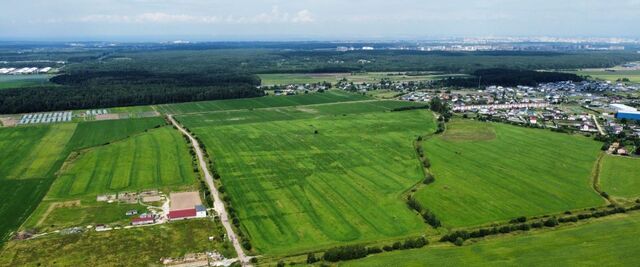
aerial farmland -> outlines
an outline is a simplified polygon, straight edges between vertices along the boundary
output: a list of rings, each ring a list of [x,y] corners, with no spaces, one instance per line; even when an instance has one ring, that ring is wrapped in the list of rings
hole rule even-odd
[[[485,266],[613,265],[634,266],[640,261],[635,257],[640,211],[640,110],[640,87],[627,69],[640,59],[636,52],[614,50],[585,50],[560,42],[553,45],[519,42],[482,45],[426,43],[339,44],[333,43],[112,43],[58,44],[62,47],[30,44],[17,52],[0,44],[0,59],[18,70],[27,63],[57,70],[55,74],[10,73],[0,85],[0,203],[0,266],[401,266],[456,265]],[[609,68],[632,79],[606,76]]]

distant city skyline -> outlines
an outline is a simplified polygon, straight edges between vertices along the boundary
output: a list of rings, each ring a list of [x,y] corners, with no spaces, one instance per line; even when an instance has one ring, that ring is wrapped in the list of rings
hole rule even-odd
[[[534,37],[538,36],[561,37],[603,37],[640,38],[640,0],[620,0],[604,1],[586,0],[550,1],[464,0],[432,1],[404,0],[394,1],[372,0],[368,1],[310,0],[287,1],[275,0],[254,1],[200,0],[64,0],[52,1],[38,0],[30,1],[4,0],[0,15],[0,40],[70,40],[157,41],[182,39],[197,41],[244,40],[407,40],[452,37]]]

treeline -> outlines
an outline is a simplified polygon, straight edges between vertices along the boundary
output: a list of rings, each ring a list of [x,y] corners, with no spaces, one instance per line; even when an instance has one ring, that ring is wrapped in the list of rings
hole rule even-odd
[[[541,83],[564,81],[573,81],[578,82],[584,80],[583,78],[575,74],[555,72],[544,72],[525,70],[495,68],[493,69],[484,69],[473,72],[473,77],[452,77],[436,82],[436,85],[452,87],[478,87],[494,85],[505,86],[515,86],[520,85],[531,86],[535,86]]]
[[[418,248],[428,245],[428,240],[422,236],[417,238],[411,238],[407,239],[403,242],[398,241],[393,243],[392,245],[385,245],[382,250],[378,247],[366,247],[362,245],[355,245],[332,248],[326,251],[323,256],[322,259],[329,262],[335,262],[363,258],[370,254],[377,254],[386,251],[400,250]],[[307,259],[307,263],[311,264],[318,260],[313,253],[309,253]]]
[[[478,229],[470,232],[465,230],[456,231],[445,235],[440,239],[440,242],[450,242],[459,246],[463,244],[465,240],[500,234],[504,234],[517,231],[528,231],[535,228],[543,228],[545,227],[552,228],[564,223],[579,222],[577,221],[593,218],[598,218],[615,214],[626,213],[627,211],[640,210],[640,204],[635,204],[637,205],[627,208],[610,205],[607,209],[601,210],[592,209],[588,212],[574,215],[569,211],[565,212],[565,216],[558,218],[554,216],[527,222],[526,217],[521,217],[511,220],[508,225],[490,227]]]
[[[52,78],[53,82],[60,84],[60,86],[51,86],[0,90],[0,113],[16,113],[93,108],[157,104],[238,98],[256,97],[264,95],[262,90],[258,89],[259,79],[254,75],[230,74],[200,75],[194,74],[187,75],[167,74],[165,78],[163,75],[143,72],[126,73],[122,72],[66,74]]]

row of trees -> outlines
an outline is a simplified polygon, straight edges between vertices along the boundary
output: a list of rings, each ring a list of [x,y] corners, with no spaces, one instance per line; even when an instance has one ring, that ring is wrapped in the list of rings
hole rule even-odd
[[[511,224],[497,227],[486,228],[482,228],[471,232],[463,230],[457,231],[445,235],[439,240],[442,242],[450,242],[461,246],[465,240],[473,238],[481,238],[486,236],[509,233],[516,231],[528,231],[533,228],[555,227],[563,223],[577,222],[580,220],[585,220],[591,218],[597,218],[620,213],[624,213],[628,211],[640,209],[640,203],[634,206],[626,209],[622,207],[611,206],[607,209],[601,210],[592,209],[590,212],[573,215],[569,212],[564,213],[567,215],[559,218],[555,217],[551,217],[526,223],[526,217],[520,217],[510,221]]]
[[[441,221],[437,218],[435,214],[427,208],[421,205],[412,195],[408,196],[406,201],[408,206],[412,209],[418,212],[423,218],[425,222],[435,228],[442,226]]]
[[[417,238],[409,238],[402,242],[399,241],[395,242],[391,245],[385,245],[382,250],[378,247],[366,247],[362,245],[356,245],[337,247],[327,250],[322,257],[325,261],[334,262],[356,259],[365,257],[370,254],[376,254],[384,251],[388,251],[410,249],[425,247],[429,243],[427,239],[423,237],[419,237]],[[307,263],[311,264],[320,260],[320,259],[316,257],[314,253],[309,253],[307,256]]]
[[[436,82],[439,86],[473,88],[477,87],[494,85],[507,86],[515,86],[519,85],[534,86],[538,85],[540,83],[545,83],[563,81],[573,81],[578,82],[585,79],[575,74],[556,72],[542,72],[526,70],[495,68],[492,69],[483,69],[473,72],[473,77],[452,77]]]

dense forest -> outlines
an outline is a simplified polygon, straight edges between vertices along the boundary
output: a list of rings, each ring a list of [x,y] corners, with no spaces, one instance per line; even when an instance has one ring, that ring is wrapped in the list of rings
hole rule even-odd
[[[499,68],[528,70],[549,69],[571,69],[609,67],[632,61],[640,61],[640,54],[628,52],[597,51],[587,52],[512,52],[502,51],[480,52],[433,52],[402,50],[386,50],[337,52],[333,50],[296,50],[248,48],[244,49],[185,49],[180,50],[118,51],[95,55],[93,59],[86,55],[70,58],[78,63],[67,66],[66,70],[74,72],[87,70],[104,71],[144,71],[169,73],[210,72],[225,71],[242,72],[259,74],[264,73],[324,73],[347,72],[421,71],[436,71],[448,73],[462,73],[469,74],[481,69]]]
[[[500,86],[515,86],[520,85],[535,86],[540,83],[556,82],[561,81],[573,81],[578,82],[583,80],[583,78],[577,75],[569,73],[532,71],[526,70],[502,69],[497,68],[495,69],[486,69],[475,71],[472,77],[460,77],[450,78],[434,82],[436,86],[459,87],[471,88],[481,86],[499,85]]]
[[[54,77],[51,81],[61,86],[49,86],[0,90],[0,113],[15,113],[92,108],[155,104],[209,100],[254,97],[263,96],[263,91],[257,88],[261,80],[254,75],[234,73],[217,73],[213,74],[201,73],[181,74],[138,72],[82,72],[84,73],[65,74]]]

